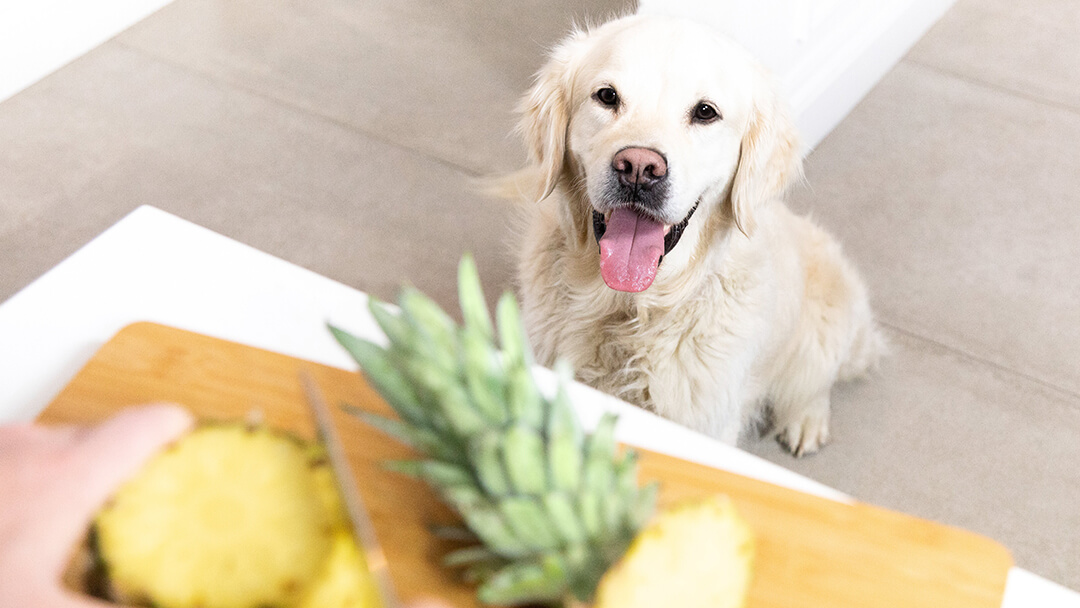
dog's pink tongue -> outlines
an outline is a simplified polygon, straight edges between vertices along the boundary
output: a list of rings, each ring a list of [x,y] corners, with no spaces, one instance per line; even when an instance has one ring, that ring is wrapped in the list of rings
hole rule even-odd
[[[659,222],[639,215],[628,208],[620,208],[613,211],[607,222],[606,230],[600,241],[600,254],[601,274],[606,284],[612,289],[628,292],[641,292],[648,288],[654,280],[660,258],[664,252],[664,226]]]

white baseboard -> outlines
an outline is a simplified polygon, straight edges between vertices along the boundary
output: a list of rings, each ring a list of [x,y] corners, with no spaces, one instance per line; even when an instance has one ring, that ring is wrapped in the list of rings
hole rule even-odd
[[[109,39],[167,4],[172,0],[14,0],[0,3],[0,101],[7,99]]]
[[[854,108],[859,102],[953,4],[956,0],[916,0],[906,3],[899,10],[881,15],[878,19],[864,25],[865,29],[856,32],[843,44],[837,46],[833,55],[816,66],[802,66],[801,88],[793,91],[791,100],[796,119],[808,148],[816,147]]]
[[[807,147],[814,148],[953,4],[955,0],[791,0],[757,0],[753,4],[736,0],[639,0],[639,13],[684,15],[711,24],[732,36],[760,58],[775,74],[789,101]]]

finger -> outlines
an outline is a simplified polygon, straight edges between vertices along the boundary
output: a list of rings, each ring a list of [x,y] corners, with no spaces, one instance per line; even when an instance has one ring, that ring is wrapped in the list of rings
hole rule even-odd
[[[193,423],[191,415],[180,406],[160,404],[126,409],[99,425],[85,430],[77,436],[67,455],[69,466],[66,475],[72,483],[71,493],[66,506],[73,519],[88,520],[122,483],[133,476],[149,458],[190,429]]]
[[[81,540],[95,514],[122,483],[135,474],[148,458],[170,442],[180,437],[193,423],[191,416],[180,407],[168,405],[154,405],[125,410],[96,427],[81,429],[71,436],[70,444],[63,447],[48,466],[50,476],[39,494],[40,509],[24,535],[34,535],[37,541],[35,550],[43,571],[55,579],[60,576],[73,546]]]
[[[16,470],[21,470],[21,466],[45,453],[63,449],[72,444],[80,429],[74,426],[43,426],[31,423],[0,425],[0,474],[15,475]]]
[[[104,601],[82,594],[55,586],[31,588],[24,585],[18,588],[0,588],[0,606],[6,607],[63,608],[135,608],[129,605]],[[441,605],[432,608],[447,608]]]
[[[80,595],[60,589],[53,589],[47,601],[19,604],[25,606],[38,606],[50,608],[123,608],[123,606],[118,604],[103,601],[84,595]]]

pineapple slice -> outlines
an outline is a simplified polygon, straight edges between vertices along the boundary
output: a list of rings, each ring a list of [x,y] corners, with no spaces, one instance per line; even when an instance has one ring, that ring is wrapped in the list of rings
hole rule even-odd
[[[380,608],[382,605],[375,582],[370,575],[364,557],[351,534],[344,529],[335,534],[332,550],[322,572],[297,608]]]
[[[272,430],[235,425],[207,425],[197,429],[146,464],[138,476],[123,486],[96,518],[97,547],[117,599],[129,603],[147,603],[164,608],[242,608],[290,606],[301,599],[324,566],[332,548],[335,518],[321,498],[314,470],[326,466],[306,443]]]
[[[708,500],[683,504],[663,512],[638,535],[625,555],[604,576],[598,586],[593,608],[653,608],[659,606],[678,606],[682,608],[739,608],[744,606],[751,577],[755,548],[752,532],[727,496],[718,496]]]
[[[320,573],[298,605],[298,608],[378,608],[382,606],[376,583],[371,575],[363,554],[355,539],[343,501],[337,487],[333,469],[329,466],[319,466],[313,470],[318,496],[330,517],[330,522],[335,531],[331,551]],[[319,445],[320,457],[322,452]]]
[[[320,464],[312,469],[313,476],[316,489],[316,495],[321,502],[322,506],[328,517],[328,523],[335,531],[342,530],[347,531],[351,530],[351,524],[345,509],[344,502],[339,492],[334,471],[326,458],[324,448],[320,445],[315,445],[312,450],[313,458]]]

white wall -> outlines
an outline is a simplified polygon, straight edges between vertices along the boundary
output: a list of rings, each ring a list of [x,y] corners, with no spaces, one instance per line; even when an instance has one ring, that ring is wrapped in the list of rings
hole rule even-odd
[[[813,148],[846,116],[857,103],[956,0],[639,0],[639,13],[684,15],[711,24],[730,35],[749,49],[774,72],[791,105],[807,146]]]
[[[10,97],[73,60],[170,2],[172,0],[0,0],[0,102]]]

